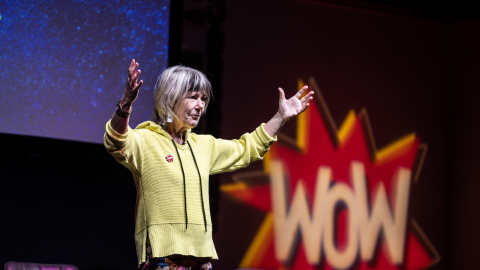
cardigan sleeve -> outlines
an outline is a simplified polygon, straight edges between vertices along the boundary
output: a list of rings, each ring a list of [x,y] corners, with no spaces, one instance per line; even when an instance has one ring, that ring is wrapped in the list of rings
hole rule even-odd
[[[107,151],[120,163],[132,171],[132,173],[138,173],[137,166],[137,162],[136,153],[138,153],[139,141],[141,140],[140,135],[135,132],[129,127],[126,134],[120,134],[114,130],[111,126],[111,122],[109,120],[106,125],[106,131],[104,137],[104,144]]]
[[[260,126],[253,133],[246,133],[237,140],[232,140],[214,139],[213,144],[213,152],[211,160],[210,174],[214,174],[232,171],[242,168],[247,167],[250,163],[258,160],[262,160],[264,156],[268,151],[272,143],[276,142],[278,138],[274,138],[268,135],[264,128],[265,123]]]

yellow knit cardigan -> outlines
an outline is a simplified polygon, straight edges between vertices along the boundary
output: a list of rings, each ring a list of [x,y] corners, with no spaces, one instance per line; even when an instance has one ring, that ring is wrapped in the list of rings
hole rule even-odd
[[[104,138],[104,143],[107,150],[119,162],[132,172],[137,189],[135,231],[136,248],[139,264],[145,262],[145,248],[147,233],[151,244],[153,257],[164,257],[170,255],[177,254],[218,259],[212,238],[212,231],[209,200],[209,175],[236,170],[248,166],[250,162],[261,160],[271,145],[276,139],[269,136],[265,131],[262,125],[253,132],[244,134],[239,140],[227,140],[217,139],[209,135],[198,135],[187,129],[184,140],[190,144],[192,152],[187,144],[181,145],[174,143],[171,136],[158,125],[150,121],[145,122],[139,125],[133,130],[129,128],[126,134],[119,134],[112,129],[109,121],[106,125],[106,132]],[[181,166],[182,164],[185,177],[185,187]],[[169,154],[173,157],[173,161],[168,161]],[[198,172],[194,161],[194,157],[198,166]],[[175,144],[178,150],[179,158],[175,148]],[[199,178],[199,172],[201,176],[201,184]],[[205,227],[205,218],[208,223]]]

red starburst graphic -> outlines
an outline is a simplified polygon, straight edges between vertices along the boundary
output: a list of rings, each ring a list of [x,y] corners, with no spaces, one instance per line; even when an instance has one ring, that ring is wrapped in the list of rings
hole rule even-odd
[[[240,264],[241,268],[304,270],[345,268],[350,269],[423,269],[438,262],[440,257],[418,225],[408,212],[410,187],[417,181],[426,151],[426,147],[415,134],[408,135],[380,150],[376,149],[367,115],[365,109],[356,115],[352,110],[338,130],[315,82],[311,77],[309,86],[316,93],[309,109],[297,118],[297,141],[279,134],[279,143],[273,145],[264,160],[264,171],[234,175],[235,184],[223,185],[222,190],[233,197],[267,213],[265,218]],[[287,195],[279,196],[276,192],[285,191],[273,182],[285,179]],[[285,220],[278,217],[283,213],[277,209],[283,202],[277,198],[285,198]],[[346,258],[349,248],[353,252],[349,262],[342,266],[341,258]],[[360,202],[362,184],[364,188],[365,204],[363,208]],[[343,200],[348,207],[338,207],[335,203]],[[398,180],[403,172],[403,194]],[[318,191],[320,183],[326,183],[325,191]],[[401,220],[401,210],[405,221],[402,228]],[[325,212],[330,205],[333,210]]]
[[[169,154],[169,155],[165,157],[167,161],[168,162],[172,162],[174,158],[173,156]]]

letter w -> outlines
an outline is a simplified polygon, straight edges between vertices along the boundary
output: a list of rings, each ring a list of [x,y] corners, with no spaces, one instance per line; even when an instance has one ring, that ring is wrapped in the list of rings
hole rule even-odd
[[[392,193],[394,198],[393,203],[393,215],[390,210],[388,197],[382,182],[378,184],[376,193],[374,193],[370,216],[369,215],[364,166],[361,162],[351,162],[351,172],[353,179],[357,202],[357,220],[359,227],[361,250],[361,259],[367,261],[371,261],[380,231],[382,227],[385,238],[386,246],[392,263],[399,264],[403,263],[407,216],[411,171],[405,168],[399,168],[393,179],[392,186],[394,189]]]
[[[327,167],[320,167],[317,174],[317,179],[313,209],[312,213],[313,219],[311,218],[304,183],[300,180],[295,191],[289,211],[287,211],[288,196],[287,183],[285,177],[282,164],[280,161],[271,160],[271,189],[274,219],[275,249],[275,255],[278,260],[287,264],[292,257],[293,247],[297,239],[296,238],[298,227],[302,228],[301,229],[307,260],[311,264],[319,264],[321,257],[321,251],[322,235],[325,221],[322,218],[326,212],[328,196],[328,189],[331,177],[331,169]]]

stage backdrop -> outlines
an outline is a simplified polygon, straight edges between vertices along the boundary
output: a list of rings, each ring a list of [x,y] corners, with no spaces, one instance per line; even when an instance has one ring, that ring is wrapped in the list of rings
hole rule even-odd
[[[228,13],[224,26],[226,35],[224,57],[225,64],[222,137],[228,139],[237,138],[272,118],[278,107],[278,86],[283,87],[290,97],[305,83],[316,92],[314,102],[303,116],[285,125],[278,143],[274,145],[264,162],[255,163],[245,170],[222,175],[222,200],[219,218],[219,231],[214,238],[220,260],[213,266],[222,269],[248,268],[259,269],[426,269],[446,269],[446,223],[448,156],[448,101],[449,52],[447,27],[443,24],[429,21],[322,5],[312,1],[274,0],[231,2],[226,0]]]
[[[128,67],[132,57],[140,63],[141,77],[144,81],[141,95],[135,104],[130,126],[135,126],[143,121],[151,119],[154,106],[153,93],[156,78],[162,70],[166,68],[168,55],[170,0],[112,1],[55,1],[7,0],[0,2],[0,62],[4,64],[0,72],[0,97],[2,105],[0,109],[0,133],[7,133],[38,136],[98,143],[102,143],[105,123],[111,116],[124,91]]]

